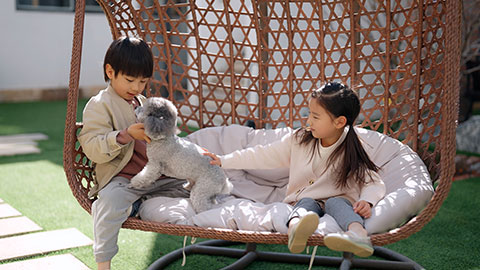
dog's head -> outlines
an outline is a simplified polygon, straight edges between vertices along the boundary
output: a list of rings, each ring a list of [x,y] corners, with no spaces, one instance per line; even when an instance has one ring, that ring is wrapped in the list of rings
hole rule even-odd
[[[136,111],[138,120],[144,123],[145,132],[152,140],[161,139],[167,137],[172,136],[177,134],[177,110],[171,101],[160,97],[152,97],[148,98],[143,107],[139,107]]]

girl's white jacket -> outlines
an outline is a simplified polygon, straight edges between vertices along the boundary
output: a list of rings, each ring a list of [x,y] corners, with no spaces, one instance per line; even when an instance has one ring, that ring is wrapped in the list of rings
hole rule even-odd
[[[348,128],[348,126],[338,141],[330,147],[323,147],[319,145],[319,151],[315,151],[313,158],[311,158],[311,145],[305,146],[299,144],[293,131],[285,135],[279,140],[267,145],[259,145],[249,148],[237,151],[220,157],[223,169],[266,169],[289,168],[289,180],[286,192],[286,196],[283,202],[288,203],[295,202],[302,198],[307,197],[322,201],[332,197],[336,197],[341,196],[353,203],[360,200],[364,200],[374,205],[385,195],[385,186],[378,173],[371,171],[370,176],[365,185],[361,186],[354,184],[350,184],[349,188],[341,190],[336,187],[335,182],[336,175],[333,168],[337,162],[333,166],[327,167],[326,163],[329,157],[334,150],[345,138]],[[381,145],[384,138],[378,133],[355,127],[354,129],[358,136],[365,150],[369,156]],[[383,164],[377,164],[379,167]]]

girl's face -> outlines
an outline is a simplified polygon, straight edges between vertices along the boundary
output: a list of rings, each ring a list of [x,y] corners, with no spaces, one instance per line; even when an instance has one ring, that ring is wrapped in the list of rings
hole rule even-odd
[[[309,102],[309,110],[310,112],[307,121],[313,136],[314,137],[321,140],[322,146],[327,147],[335,143],[340,137],[342,133],[346,123],[346,118],[343,116],[335,117],[328,112],[325,108],[318,104],[314,97]]]
[[[112,87],[119,96],[126,100],[131,100],[137,95],[141,93],[145,88],[149,78],[137,77],[129,76],[124,74],[120,72],[115,76],[115,72],[111,66],[108,63],[106,66],[106,73],[110,80],[110,83]]]

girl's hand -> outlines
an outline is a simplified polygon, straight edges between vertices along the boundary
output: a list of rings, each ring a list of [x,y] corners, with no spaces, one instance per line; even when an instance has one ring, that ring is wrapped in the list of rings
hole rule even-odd
[[[220,158],[216,155],[207,151],[208,152],[203,153],[203,155],[211,157],[213,159],[210,162],[211,165],[217,165],[221,167],[221,162]]]
[[[142,123],[137,123],[129,126],[127,130],[128,134],[135,139],[139,140],[143,140],[150,144],[151,140],[145,133],[144,124]]]
[[[354,203],[353,206],[354,212],[358,214],[364,218],[369,218],[371,215],[371,205],[369,202],[362,200]]]

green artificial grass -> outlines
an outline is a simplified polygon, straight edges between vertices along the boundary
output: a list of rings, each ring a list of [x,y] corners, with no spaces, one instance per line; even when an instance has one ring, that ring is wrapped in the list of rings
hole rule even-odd
[[[78,204],[72,194],[66,180],[62,165],[63,135],[66,101],[49,102],[17,103],[0,104],[0,135],[23,133],[45,133],[50,139],[38,142],[42,153],[7,157],[0,157],[0,198],[48,231],[74,227],[93,239],[92,219]],[[419,232],[401,241],[386,247],[401,253],[416,261],[427,269],[480,269],[480,263],[477,258],[480,253],[478,230],[480,226],[480,216],[478,212],[480,201],[478,194],[480,187],[480,177],[452,183],[451,191],[436,217]],[[128,270],[145,269],[159,257],[178,248],[182,248],[183,237],[146,232],[122,229],[118,241],[120,250],[113,260],[113,270]],[[211,257],[203,255],[192,255],[187,258],[187,266],[181,267],[181,259],[167,269],[218,269],[233,263],[234,259],[223,257]],[[92,269],[96,269],[91,247],[82,247],[53,253],[58,254],[71,253]],[[306,265],[285,264],[266,262],[255,262],[247,269],[307,269]],[[288,252],[285,245],[257,245],[258,250]],[[317,255],[341,255],[320,246]],[[85,103],[83,99],[78,107],[80,112]],[[313,267],[313,269],[335,269],[323,267]],[[241,244],[236,248],[244,248]]]

